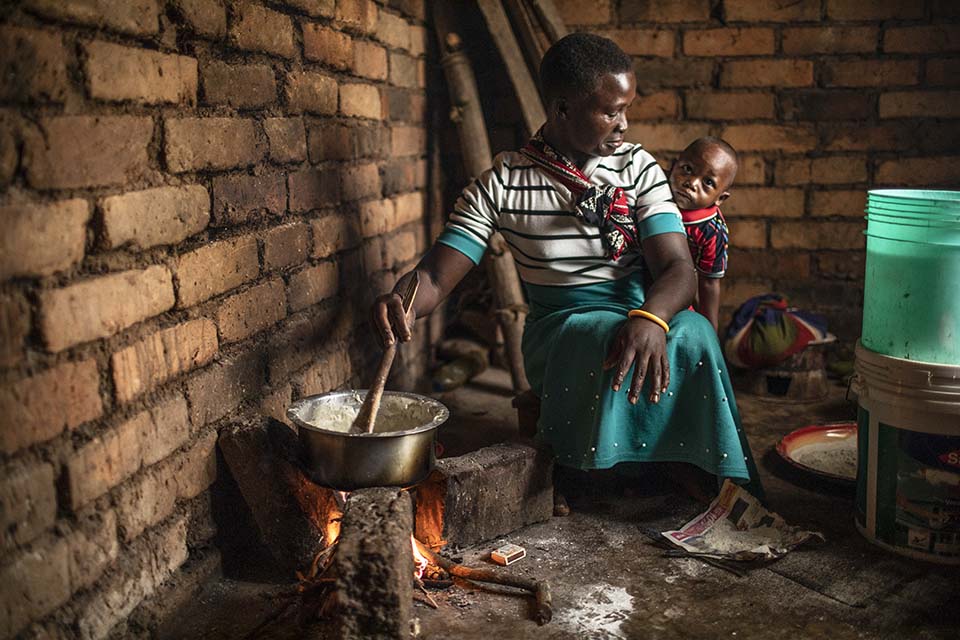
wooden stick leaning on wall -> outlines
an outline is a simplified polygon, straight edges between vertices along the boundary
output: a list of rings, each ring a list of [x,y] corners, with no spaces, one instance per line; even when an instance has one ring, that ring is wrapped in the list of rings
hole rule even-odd
[[[436,29],[443,54],[441,60],[450,94],[452,107],[451,118],[457,125],[467,174],[476,177],[492,166],[492,157],[475,79],[467,57],[462,50],[459,36],[450,30],[450,18],[446,12],[452,10],[445,2],[434,3]],[[491,237],[485,261],[487,273],[496,298],[498,322],[503,330],[513,389],[517,392],[528,390],[530,386],[526,377],[520,348],[527,309],[513,257],[499,233]]]

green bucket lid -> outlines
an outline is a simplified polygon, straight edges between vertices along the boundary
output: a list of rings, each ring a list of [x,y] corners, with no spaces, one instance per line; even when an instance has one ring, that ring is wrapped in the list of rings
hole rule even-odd
[[[871,203],[866,207],[865,211],[868,216],[875,215],[883,215],[893,217],[900,217],[909,219],[930,220],[934,220],[948,222],[960,223],[960,209],[954,211],[946,210],[934,210],[917,207],[910,205],[890,205],[882,203]]]
[[[960,191],[911,189],[881,189],[868,191],[868,204],[881,202],[896,205],[901,204],[934,209],[951,210],[960,209]]]

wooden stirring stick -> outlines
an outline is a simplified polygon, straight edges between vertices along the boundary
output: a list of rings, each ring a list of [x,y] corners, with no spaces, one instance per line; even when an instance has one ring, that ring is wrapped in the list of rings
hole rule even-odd
[[[384,351],[380,361],[379,366],[361,407],[349,431],[350,434],[372,433],[387,378],[391,369],[398,347],[398,341],[395,340],[392,344],[388,345]],[[414,271],[413,276],[406,285],[404,290],[401,294],[404,320],[412,306],[420,284],[418,271]]]

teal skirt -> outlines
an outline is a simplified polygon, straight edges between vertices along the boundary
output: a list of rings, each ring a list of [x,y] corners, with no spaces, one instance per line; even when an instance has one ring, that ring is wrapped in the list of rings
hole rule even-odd
[[[624,462],[688,462],[714,475],[749,485],[753,494],[762,495],[757,472],[741,423],[719,341],[708,320],[694,311],[681,311],[671,321],[666,343],[670,370],[670,385],[657,404],[649,402],[649,381],[636,405],[628,403],[627,390],[634,371],[632,367],[619,393],[611,390],[613,370],[603,371],[602,363],[629,310],[644,304],[644,287],[632,277],[606,283],[573,287],[526,286],[531,309],[525,328],[522,346],[528,380],[541,401],[538,438],[551,447],[559,464],[580,469],[605,469]]]

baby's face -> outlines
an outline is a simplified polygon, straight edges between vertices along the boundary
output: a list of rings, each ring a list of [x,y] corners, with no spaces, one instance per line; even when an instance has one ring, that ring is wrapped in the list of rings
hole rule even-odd
[[[678,207],[685,210],[699,209],[717,205],[729,195],[728,189],[732,182],[736,172],[736,165],[733,159],[718,146],[712,145],[685,151],[674,164],[669,175],[670,185]]]

